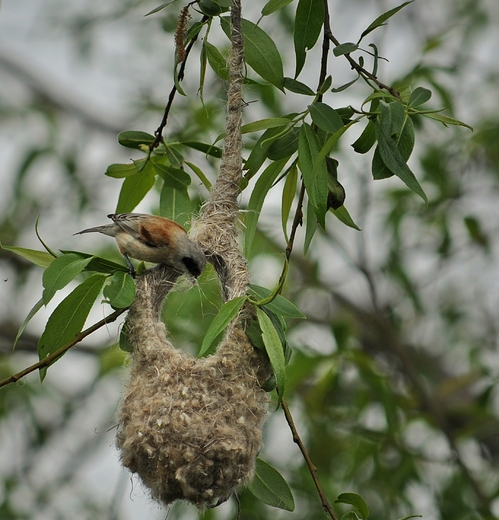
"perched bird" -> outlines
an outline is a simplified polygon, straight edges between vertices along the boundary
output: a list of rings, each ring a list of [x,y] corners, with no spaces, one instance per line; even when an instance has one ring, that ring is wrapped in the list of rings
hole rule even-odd
[[[119,249],[128,264],[130,274],[135,277],[135,270],[129,258],[167,265],[178,271],[197,277],[201,274],[206,264],[206,258],[200,247],[189,239],[184,228],[172,220],[163,217],[137,213],[108,214],[108,216],[114,223],[86,229],[74,234],[98,232],[115,238]]]

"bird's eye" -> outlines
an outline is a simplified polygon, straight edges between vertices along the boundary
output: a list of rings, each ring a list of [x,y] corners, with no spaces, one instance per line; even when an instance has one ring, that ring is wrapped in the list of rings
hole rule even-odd
[[[181,261],[185,266],[189,273],[195,277],[197,277],[202,273],[198,264],[193,258],[189,257],[183,257]]]

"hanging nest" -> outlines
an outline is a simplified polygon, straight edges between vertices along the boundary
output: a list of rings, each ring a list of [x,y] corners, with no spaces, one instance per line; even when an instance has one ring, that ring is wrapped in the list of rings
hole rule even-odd
[[[117,443],[123,464],[140,477],[155,499],[165,504],[181,499],[189,501],[201,508],[213,507],[227,500],[234,491],[252,481],[256,457],[261,446],[261,430],[268,410],[268,395],[261,387],[272,373],[268,360],[250,343],[244,331],[244,324],[251,316],[251,309],[245,308],[229,326],[215,354],[200,360],[176,349],[167,338],[166,328],[160,318],[163,302],[179,275],[164,265],[158,265],[137,279],[137,295],[125,323],[125,330],[132,348],[130,374],[118,413]],[[238,246],[238,198],[241,175],[241,133],[243,44],[240,23],[240,0],[234,0],[231,10],[232,34],[231,76],[228,95],[227,130],[220,172],[209,199],[191,229],[190,238],[199,244],[214,267],[220,282],[221,297],[225,301],[245,294],[249,283],[247,266]]]

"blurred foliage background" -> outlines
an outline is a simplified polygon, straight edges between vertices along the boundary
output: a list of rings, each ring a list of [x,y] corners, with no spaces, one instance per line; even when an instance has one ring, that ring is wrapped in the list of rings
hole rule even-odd
[[[370,173],[371,154],[359,157],[350,147],[360,132],[353,128],[337,151],[340,181],[346,188],[348,209],[362,231],[354,231],[333,219],[315,240],[305,258],[297,245],[284,294],[308,316],[306,321],[289,322],[289,341],[294,351],[288,370],[287,400],[331,502],[343,491],[358,492],[370,506],[372,520],[396,519],[414,513],[430,520],[490,519],[499,517],[499,365],[497,331],[499,324],[499,116],[498,4],[492,0],[415,0],[372,37],[387,60],[378,72],[381,80],[396,87],[413,82],[431,89],[439,106],[474,127],[474,131],[419,121],[417,148],[409,163],[430,198],[428,208],[397,179],[374,183]],[[103,222],[116,205],[119,183],[103,174],[109,164],[129,161],[130,151],[118,147],[116,134],[130,128],[153,132],[159,123],[173,79],[173,33],[180,4],[144,18],[158,3],[147,0],[83,0],[68,3],[61,0],[6,0],[0,9],[0,180],[0,241],[4,244],[40,248],[33,226],[38,215],[40,236],[54,249],[75,249],[96,252],[119,261],[119,255],[106,237],[71,237],[77,231]],[[90,337],[51,368],[42,386],[35,374],[0,391],[0,519],[190,519],[199,517],[193,508],[179,503],[167,511],[150,502],[145,491],[121,469],[114,447],[113,417],[122,387],[124,354],[116,347],[119,323]],[[41,294],[41,270],[0,249],[0,375],[1,379],[36,361],[36,343],[53,306],[35,317],[12,352],[16,331]],[[310,476],[279,410],[268,419],[263,456],[283,473],[293,489],[297,508],[293,513],[270,509],[244,491],[240,497],[242,519],[324,518]],[[176,98],[167,129],[168,138],[213,142],[224,126],[225,85],[209,71],[201,103],[197,93],[199,61],[189,60],[184,87],[189,96]],[[194,353],[219,305],[214,276],[209,269],[194,288],[182,288],[167,301],[165,316],[175,342]],[[285,245],[280,234],[280,197],[268,197],[249,260],[255,283],[273,288],[279,275]],[[333,32],[340,41],[354,41],[370,20],[398,4],[390,0],[329,1]],[[291,112],[303,102],[292,94],[282,95],[268,87],[252,85],[246,91],[245,122]],[[292,23],[295,8],[293,2],[270,21],[260,22],[281,50],[287,76],[293,76]],[[360,81],[351,89],[328,97],[336,107],[364,100],[365,88]],[[336,86],[351,80],[353,74],[345,60],[331,57],[330,69]],[[237,503],[231,501],[204,514],[205,519],[236,519]],[[318,78],[320,44],[312,50],[301,78]],[[208,178],[215,179],[218,161],[196,154]],[[256,22],[264,2],[243,3],[244,16]],[[137,209],[148,212],[158,210],[158,197],[151,193]],[[193,185],[192,197],[200,202],[208,194],[203,186]],[[95,308],[88,323],[101,319],[104,311]],[[251,135],[244,140],[247,154],[257,138]],[[335,505],[338,516],[348,510]]]

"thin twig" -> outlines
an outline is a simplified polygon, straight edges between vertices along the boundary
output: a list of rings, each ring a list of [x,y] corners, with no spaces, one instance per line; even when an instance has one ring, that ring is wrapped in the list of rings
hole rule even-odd
[[[393,88],[387,85],[378,80],[376,76],[367,70],[358,63],[351,57],[350,52],[343,55],[349,62],[352,68],[360,74],[375,83],[380,89],[387,90],[391,95],[400,100],[400,93]],[[330,29],[327,29],[325,34],[328,39],[333,42],[337,46],[341,44],[334,36]]]
[[[150,144],[149,148],[150,152],[159,146],[163,138],[163,131],[167,124],[169,113],[177,91],[176,85],[174,85],[171,90],[169,96],[164,112],[162,120],[159,126],[155,132],[155,140]],[[180,66],[177,78],[179,82],[183,80],[188,57],[193,46],[197,40],[199,34],[198,32],[191,40],[185,50],[185,56]],[[210,18],[206,15],[204,15],[200,23],[206,22]]]
[[[20,372],[10,376],[0,382],[0,388],[9,384],[15,383],[20,379],[33,372],[36,370],[46,368],[48,367],[72,347],[83,340],[86,337],[105,325],[113,322],[128,309],[126,308],[122,309],[119,309],[85,330],[75,335],[74,339],[53,353],[36,363],[26,368]]]
[[[293,440],[298,446],[303,456],[310,471],[313,480],[320,498],[323,509],[330,516],[332,520],[338,520],[321,486],[318,476],[316,467],[310,458],[309,454],[298,433],[288,406],[285,400],[281,399],[281,404],[285,417],[293,436]]]

